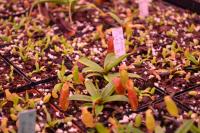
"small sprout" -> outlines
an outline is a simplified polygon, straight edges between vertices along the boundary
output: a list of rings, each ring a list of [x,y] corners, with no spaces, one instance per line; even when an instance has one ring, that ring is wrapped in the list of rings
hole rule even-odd
[[[8,43],[12,41],[10,40],[12,40],[10,36],[1,35],[0,33],[0,39],[3,41]]]
[[[191,33],[195,31],[195,27],[196,28],[194,24],[191,24],[190,27],[188,27],[187,31]]]
[[[179,115],[178,109],[175,103],[170,96],[165,96],[164,99],[164,103],[165,101],[167,111],[169,112],[171,116],[178,117]]]
[[[142,123],[142,116],[139,114],[137,114],[135,118],[135,124],[134,122],[135,127],[140,127]]]
[[[49,102],[49,101],[51,97],[51,93],[48,93],[48,94],[44,96],[43,101],[45,103]]]
[[[177,31],[174,31],[170,30],[172,31],[167,31],[166,34],[167,36],[172,38],[176,38],[178,35]]]
[[[9,80],[9,81],[13,81],[14,79],[14,68],[15,67],[11,66],[10,67]]]
[[[15,106],[16,105],[17,105],[19,100],[19,96],[15,93],[10,93],[10,92],[7,88],[5,91],[6,99],[9,101],[13,102]]]
[[[132,80],[128,80],[127,85],[126,83],[126,88],[128,92],[128,96],[129,102],[133,111],[136,111],[138,107],[138,99],[137,94],[134,88],[134,85]]]
[[[58,94],[57,93],[61,90],[63,83],[59,83],[55,85],[52,91],[52,97],[54,98],[58,98]]]
[[[95,127],[95,123],[92,113],[89,112],[87,108],[88,107],[82,107],[81,110],[82,112],[81,119],[83,123],[86,127],[90,127],[91,128]]]
[[[153,133],[153,132],[155,129],[155,124],[156,126],[155,122],[154,115],[153,117],[152,111],[153,110],[149,109],[145,112],[146,118],[146,126],[148,130],[149,133]]]
[[[103,25],[98,25],[96,28],[97,33],[98,33],[100,38],[101,38],[102,47],[104,48],[108,47],[107,46],[105,39],[105,35],[103,31]]]
[[[136,66],[141,66],[144,60],[142,59],[140,55],[138,55],[135,59],[134,63],[132,63]]]
[[[192,73],[188,72],[185,77],[184,79],[188,82],[189,82],[191,75],[191,74]]]
[[[184,54],[188,61],[191,61],[193,64],[198,65],[200,64],[200,63],[195,57],[192,53],[190,53],[189,49],[186,49],[184,53]]]
[[[36,53],[35,56],[35,70],[29,73],[30,77],[33,73],[38,73],[42,71],[45,71],[47,69],[43,66],[40,67],[39,62],[39,53]]]
[[[191,96],[197,96],[198,94],[198,92],[196,91],[190,91],[187,93]]]
[[[167,50],[169,49],[163,48],[162,51],[162,55],[164,59],[167,57],[169,51]]]
[[[65,82],[62,87],[61,91],[60,92],[59,105],[62,110],[65,111],[68,109],[69,103],[69,86],[68,82]]]
[[[61,66],[61,70],[58,71],[57,74],[59,80],[64,83],[67,79],[67,76],[66,78],[65,73],[67,69],[65,65],[64,66],[64,61],[63,61]]]
[[[125,94],[125,90],[123,86],[122,85],[121,81],[119,77],[117,77],[113,79],[113,83],[115,87],[115,92],[118,94]]]

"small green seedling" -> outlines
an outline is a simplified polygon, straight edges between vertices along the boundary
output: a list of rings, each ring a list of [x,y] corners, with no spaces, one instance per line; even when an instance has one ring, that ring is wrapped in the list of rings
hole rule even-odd
[[[131,54],[126,54],[121,56],[118,58],[116,58],[114,53],[108,53],[104,61],[104,65],[103,67],[96,63],[92,61],[85,57],[84,57],[81,58],[77,61],[85,65],[86,67],[82,71],[83,73],[87,73],[87,76],[86,77],[98,76],[103,77],[109,82],[112,81],[113,78],[117,76],[118,78],[119,74],[120,73],[111,73],[110,71],[120,63],[127,57]],[[129,77],[137,78],[141,78],[140,77],[139,75],[129,73]]]
[[[88,92],[90,96],[87,95],[75,94],[69,97],[69,100],[82,101],[87,102],[87,106],[88,106],[92,107],[93,111],[93,114],[98,115],[101,113],[104,107],[104,104],[109,103],[107,102],[120,101],[128,102],[128,98],[126,96],[122,95],[112,95],[114,91],[114,87],[112,83],[108,83],[104,88],[100,89],[99,90],[98,86],[95,86],[92,81],[88,79],[88,80],[85,81],[85,85],[86,89]]]

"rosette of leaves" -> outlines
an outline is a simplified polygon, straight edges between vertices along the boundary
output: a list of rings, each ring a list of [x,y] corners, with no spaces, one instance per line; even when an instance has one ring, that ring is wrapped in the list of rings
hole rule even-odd
[[[100,76],[107,80],[108,82],[113,81],[111,80],[115,77],[119,77],[121,75],[118,73],[112,73],[110,72],[112,69],[113,68],[120,64],[124,59],[130,55],[131,54],[126,54],[121,56],[117,58],[116,57],[114,53],[109,53],[105,58],[103,67],[96,63],[92,61],[85,57],[80,58],[78,61],[79,62],[82,64],[84,64],[86,66],[82,71],[83,73],[87,73],[87,75],[86,77],[96,76]],[[136,74],[128,73],[129,77],[136,78],[140,78],[140,76]]]
[[[120,101],[128,102],[128,98],[126,96],[122,95],[113,94],[114,90],[114,87],[112,83],[108,83],[104,88],[101,89],[100,90],[98,86],[95,86],[91,80],[87,79],[85,82],[85,86],[87,91],[89,94],[90,95],[75,94],[69,97],[69,100],[82,101],[86,102],[86,104],[88,107],[92,107],[93,114],[98,115],[101,113],[104,107],[104,103],[105,104],[109,102]]]
[[[185,69],[188,70],[199,71],[200,69],[200,53],[199,52],[195,52],[191,53],[188,48],[187,50],[186,48],[186,51],[184,53],[185,57],[187,60],[186,59],[186,64]]]

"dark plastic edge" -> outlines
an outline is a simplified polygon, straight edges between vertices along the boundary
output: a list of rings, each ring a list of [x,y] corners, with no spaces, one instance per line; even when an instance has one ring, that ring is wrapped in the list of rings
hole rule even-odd
[[[0,13],[0,18],[6,19],[10,17],[14,17],[23,15],[29,12],[30,8],[27,8],[22,11],[17,13],[13,13],[4,15]]]
[[[182,109],[182,110],[187,112],[192,110],[194,112],[197,112],[195,111],[194,111],[192,109],[180,102],[181,101],[174,97],[172,99],[176,102],[178,107]]]
[[[13,66],[15,71],[23,77],[24,77],[27,82],[33,82],[29,79],[31,78],[29,78],[17,67],[10,61],[6,58],[0,54],[0,57],[6,64],[11,65]]]
[[[199,2],[192,0],[163,0],[165,1],[175,5],[181,7],[185,9],[188,9],[195,12],[200,14],[200,2]]]
[[[198,85],[195,85],[186,89],[185,89],[182,91],[178,92],[174,94],[174,97],[177,97],[182,95],[189,91],[194,89],[198,87],[200,87],[200,84],[196,84]]]

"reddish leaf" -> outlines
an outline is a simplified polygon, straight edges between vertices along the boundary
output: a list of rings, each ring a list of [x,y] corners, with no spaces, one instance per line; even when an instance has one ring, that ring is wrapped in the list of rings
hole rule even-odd
[[[115,87],[115,92],[118,94],[125,94],[125,90],[122,85],[121,81],[119,77],[117,77],[113,79],[113,83]]]
[[[84,83],[85,79],[82,73],[79,73],[78,77],[79,75],[79,81],[82,85]]]
[[[94,119],[92,114],[87,110],[87,107],[82,107],[84,108],[81,108],[82,113],[81,118],[82,121],[86,127],[91,127],[89,128],[95,127]]]
[[[113,53],[114,51],[113,37],[110,36],[107,41],[108,46],[107,51],[109,53]]]
[[[105,0],[95,0],[95,3],[98,5],[104,4],[102,3],[105,2]]]
[[[138,99],[137,94],[134,88],[133,81],[132,80],[128,80],[127,85],[126,83],[126,88],[128,92],[128,96],[129,102],[133,111],[136,111],[138,107]]]
[[[59,105],[62,110],[65,111],[68,109],[69,103],[69,85],[66,81],[66,83],[64,83],[62,88],[60,92]]]

